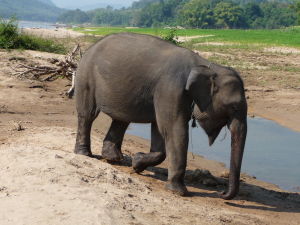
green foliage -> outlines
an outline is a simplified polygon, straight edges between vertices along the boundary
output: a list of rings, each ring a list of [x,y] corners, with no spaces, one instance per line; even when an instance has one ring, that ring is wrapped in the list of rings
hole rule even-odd
[[[105,9],[100,9],[89,11],[85,15],[81,12],[75,10],[65,14],[59,19],[63,22],[75,23],[79,20],[75,15],[81,14],[80,18],[84,17],[85,22],[88,16],[88,22],[98,25],[119,26],[157,27],[170,26],[176,27],[178,25],[189,28],[200,28],[204,29],[215,28],[225,28],[246,29],[250,28],[259,29],[263,28],[274,29],[296,25],[297,21],[297,15],[300,23],[300,4],[293,7],[292,0],[275,1],[259,0],[168,0],[140,0],[133,3],[132,7],[116,10],[109,7]],[[74,14],[73,18],[71,14]]]
[[[171,29],[169,30],[168,31],[168,32],[164,34],[161,34],[161,38],[172,43],[176,45],[180,45],[182,43],[179,41],[178,40],[177,30],[175,29]]]
[[[18,31],[17,23],[15,19],[14,18],[8,21],[2,20],[0,22],[0,48],[11,49],[9,48],[14,48],[14,47],[18,41],[19,36]]]
[[[274,28],[285,27],[295,25],[296,25],[296,13],[289,7],[290,5],[285,3],[271,2],[265,2],[260,5],[264,16],[258,19],[257,23],[259,28],[276,29]]]
[[[161,0],[147,5],[139,11],[135,12],[134,16],[135,20],[134,19],[135,23],[133,25],[137,26],[146,27],[155,27],[167,25],[176,25],[176,21],[177,13],[179,9],[186,1],[187,0]]]
[[[208,28],[213,27],[214,23],[214,17],[212,8],[210,6],[210,1],[208,0],[192,0],[188,2],[180,9],[179,13],[178,20],[180,24],[186,27],[201,28]]]
[[[80,24],[88,22],[90,18],[89,17],[86,12],[82,11],[78,9],[74,10],[68,11],[60,15],[58,18],[59,21],[65,23],[71,23]]]
[[[62,44],[58,43],[54,40],[48,39],[44,39],[39,37],[28,35],[21,34],[20,36],[19,34],[19,41],[17,44],[16,48],[22,49],[33,50],[48,52],[61,54],[65,54],[67,51],[66,47]]]
[[[113,8],[109,7],[105,8],[107,9],[99,9],[91,11],[88,12],[88,17],[89,15],[90,20],[93,24],[104,25],[113,25],[111,26],[120,25],[128,25],[128,21],[131,20],[132,17],[131,12],[132,11],[124,9],[122,10],[114,10]]]
[[[244,13],[243,9],[236,4],[231,2],[219,2],[214,9],[214,17],[216,21],[215,23],[216,27],[221,28],[236,28],[247,27],[245,20]]]
[[[64,53],[66,52],[66,48],[61,44],[57,43],[53,40],[48,39],[44,39],[37,37],[29,35],[21,34],[18,29],[17,22],[15,19],[11,19],[7,21],[3,20],[0,21],[0,48],[9,49],[23,49],[36,50],[57,53]]]
[[[297,16],[297,22],[299,26],[300,24],[300,1],[298,0],[299,1],[295,1],[293,5],[292,4],[291,9],[294,9]]]

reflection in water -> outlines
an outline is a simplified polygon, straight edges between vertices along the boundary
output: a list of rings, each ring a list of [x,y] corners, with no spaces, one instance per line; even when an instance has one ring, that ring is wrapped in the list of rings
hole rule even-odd
[[[248,118],[248,132],[242,168],[242,172],[255,176],[259,179],[268,182],[273,183],[284,189],[289,190],[296,191],[296,187],[300,187],[300,133],[281,126],[271,121],[260,118]],[[201,128],[190,129],[190,138],[189,151],[203,156],[209,159],[219,161],[225,163],[228,168],[230,159],[230,131],[224,128],[212,147],[209,147],[207,136]],[[131,124],[127,133],[148,139],[150,139],[150,125],[135,124]]]

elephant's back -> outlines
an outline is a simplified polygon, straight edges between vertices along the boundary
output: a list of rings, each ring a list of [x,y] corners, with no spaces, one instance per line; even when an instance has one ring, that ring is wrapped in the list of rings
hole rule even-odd
[[[177,71],[187,66],[188,57],[184,57],[188,50],[178,47],[154,36],[125,33],[108,36],[102,39],[88,50],[83,57],[79,66],[77,80],[82,83],[87,82],[95,89],[95,98],[101,110],[115,118],[122,120],[141,122],[149,122],[155,118],[153,98],[157,83],[161,82],[162,78],[170,75],[173,71]],[[132,118],[124,118],[130,114]]]
[[[189,50],[177,46],[154,36],[148,35],[129,33],[121,33],[107,36],[88,49],[82,60],[83,63],[92,66],[101,64],[103,68],[108,66],[111,72],[117,68],[122,67],[123,75],[128,68],[131,73],[132,66],[136,69],[142,69],[147,70],[151,66],[157,66],[159,64],[164,64],[187,53]]]
[[[86,74],[82,76],[94,76],[95,80],[100,79],[103,81],[115,83],[115,79],[122,82],[128,80],[132,81],[142,79],[145,83],[150,82],[154,82],[162,78],[161,77],[176,73],[179,71],[183,70],[191,64],[193,53],[189,50],[182,48],[156,37],[150,35],[146,35],[129,33],[121,33],[107,36],[90,48],[83,57],[79,66],[79,73]]]

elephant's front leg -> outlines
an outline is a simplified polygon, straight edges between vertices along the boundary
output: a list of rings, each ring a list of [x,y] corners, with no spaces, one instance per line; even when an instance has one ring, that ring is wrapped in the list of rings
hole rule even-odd
[[[129,124],[130,123],[114,120],[113,120],[109,130],[104,140],[103,144],[102,153],[102,157],[107,160],[112,161],[120,161],[124,158],[121,151],[121,147],[126,130]]]
[[[169,162],[168,171],[168,180],[166,186],[166,188],[182,196],[186,195],[188,192],[184,182],[185,173],[187,161],[188,139],[188,121],[183,118],[178,118],[169,129],[166,129],[166,135],[165,133],[166,141],[166,147],[168,158],[168,164]]]
[[[143,171],[148,167],[150,166],[154,166],[158,165],[164,161],[166,157],[165,148],[165,143],[163,138],[158,129],[156,122],[153,122],[151,126],[151,146],[150,153],[147,154],[140,152],[134,155],[132,162],[133,169],[138,173],[139,173]]]

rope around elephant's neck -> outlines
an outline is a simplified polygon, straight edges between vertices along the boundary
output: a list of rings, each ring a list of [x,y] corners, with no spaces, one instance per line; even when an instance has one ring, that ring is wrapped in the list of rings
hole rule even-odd
[[[191,107],[192,112],[191,116],[192,122],[192,128],[193,128],[197,127],[196,120],[194,113],[195,102],[193,100]]]

